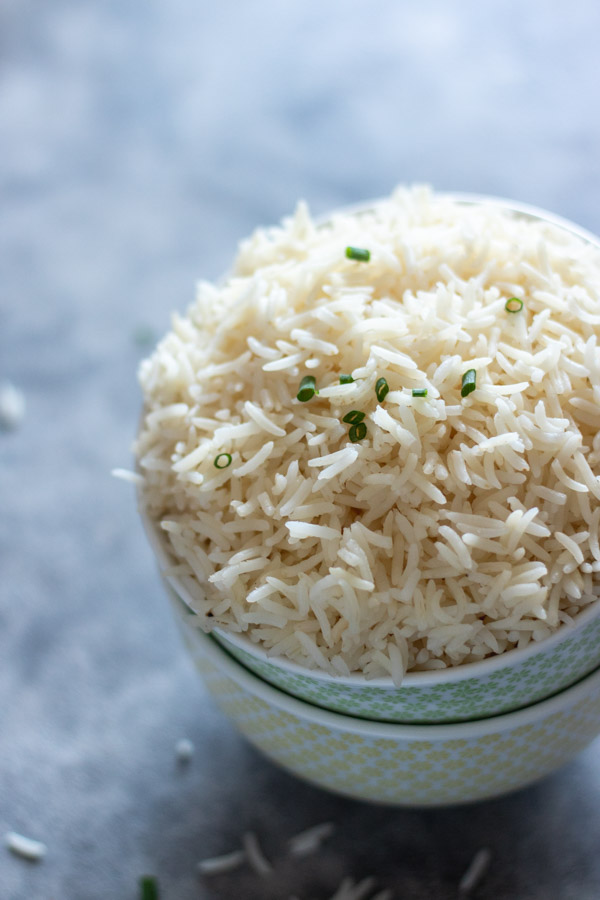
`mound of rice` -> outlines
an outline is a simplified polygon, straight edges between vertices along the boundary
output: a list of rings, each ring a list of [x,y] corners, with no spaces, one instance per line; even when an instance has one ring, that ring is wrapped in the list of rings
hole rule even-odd
[[[280,227],[258,231],[241,245],[232,275],[220,286],[203,282],[186,316],[174,315],[172,329],[139,371],[146,411],[136,445],[142,504],[165,535],[173,566],[208,629],[216,625],[232,632],[244,632],[273,654],[339,674],[391,675],[399,683],[405,670],[452,667],[544,639],[595,599],[600,527],[600,253],[595,246],[559,227],[504,211],[500,205],[463,203],[417,188],[397,190],[390,198],[359,214],[336,214],[323,225],[314,224],[304,204]],[[366,437],[353,441],[345,417],[352,409],[365,413]],[[304,403],[297,399],[301,379],[312,374],[318,392]],[[470,368],[476,371],[476,390],[462,397],[462,377]],[[369,249],[368,262],[346,258],[347,246]],[[375,383],[385,377],[390,393],[378,401]],[[504,306],[513,296],[523,301],[522,309],[510,313]]]

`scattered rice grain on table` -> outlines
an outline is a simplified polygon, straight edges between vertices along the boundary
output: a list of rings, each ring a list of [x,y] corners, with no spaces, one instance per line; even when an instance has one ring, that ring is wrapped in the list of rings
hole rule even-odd
[[[25,401],[25,397],[22,391],[9,381],[0,382],[0,430],[11,431],[16,429],[20,426],[25,414],[26,405]]]
[[[217,875],[226,873],[232,871],[242,865],[247,859],[246,850],[240,849],[218,856],[204,859],[197,863],[197,868],[199,873],[205,875]]]
[[[485,875],[488,869],[492,859],[492,853],[489,848],[485,847],[477,851],[459,883],[459,893],[460,897],[467,897],[478,885]]]
[[[246,633],[271,653],[337,674],[391,675],[398,684],[407,670],[441,668],[474,661],[545,638],[594,600],[600,561],[600,346],[600,251],[556,226],[528,221],[491,205],[471,207],[418,188],[397,190],[390,199],[361,215],[336,214],[325,224],[315,225],[304,203],[281,227],[260,230],[242,244],[231,275],[219,285],[202,283],[186,316],[174,314],[171,331],[139,369],[146,410],[136,444],[142,503],[162,533],[176,569],[206,627]],[[369,250],[369,257],[347,258],[346,247]],[[365,415],[360,422],[343,420],[355,412]]]
[[[28,837],[13,831],[5,833],[5,843],[8,849],[16,855],[33,862],[39,861],[47,854],[47,846],[42,842]]]
[[[182,738],[176,743],[175,752],[178,763],[185,765],[189,763],[192,759],[194,754],[195,748],[193,743],[190,739]]]
[[[359,882],[354,882],[356,881],[349,877],[343,880],[336,892],[330,900],[364,900],[371,895],[375,887],[376,882],[375,878],[371,877],[366,878]]]
[[[269,876],[273,870],[272,866],[265,856],[260,845],[256,834],[250,831],[245,833],[242,837],[242,843],[248,863],[255,872],[263,877]]]
[[[335,832],[335,825],[331,822],[325,822],[307,829],[299,833],[289,840],[288,845],[290,854],[294,856],[305,856],[319,849],[324,841],[328,839]]]

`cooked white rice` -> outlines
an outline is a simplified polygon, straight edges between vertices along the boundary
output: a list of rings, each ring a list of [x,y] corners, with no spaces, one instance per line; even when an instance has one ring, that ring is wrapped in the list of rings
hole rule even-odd
[[[487,871],[492,859],[492,853],[490,848],[484,847],[477,852],[460,880],[458,889],[459,897],[465,898],[477,887]]]
[[[342,881],[331,900],[366,900],[371,895],[376,883],[375,878],[370,877],[356,883],[352,878],[348,877]],[[389,900],[391,894],[387,891],[383,893],[384,900]],[[381,900],[382,896],[380,892],[373,900]]]
[[[202,283],[187,316],[174,315],[172,329],[140,370],[146,411],[136,446],[142,499],[151,519],[163,529],[173,567],[206,624],[244,633],[276,655],[339,674],[392,675],[398,683],[406,670],[439,668],[478,660],[546,637],[593,600],[600,559],[600,346],[600,251],[562,228],[505,212],[492,204],[463,204],[420,189],[398,189],[390,199],[361,214],[336,214],[324,225],[315,225],[303,203],[281,227],[258,231],[242,244],[232,275],[221,285]],[[353,443],[343,418],[351,409],[365,412],[366,438]],[[295,398],[305,375],[314,375],[319,393],[305,403]],[[348,245],[371,250],[368,263],[345,258]],[[476,369],[476,390],[462,398],[462,375]],[[379,403],[374,388],[380,376],[388,380],[389,394]],[[514,296],[524,301],[520,313],[506,312],[505,303]],[[213,465],[218,454],[231,454],[231,464],[220,470]],[[354,383],[340,385],[340,374],[352,374]],[[427,397],[413,397],[412,389],[427,389]]]
[[[375,878],[368,878],[358,882],[351,878],[344,878],[335,893],[330,900],[370,900],[392,900],[393,895],[391,890],[387,890],[379,891],[375,894],[372,893],[375,885]],[[300,900],[294,895],[289,898],[289,900]]]
[[[222,855],[201,860],[197,865],[198,872],[203,875],[218,875],[230,872],[239,867],[247,860],[246,850],[238,849]]]
[[[42,842],[33,839],[13,831],[5,833],[5,843],[9,850],[16,855],[28,860],[35,862],[43,859],[47,852],[47,846]]]
[[[320,849],[322,843],[330,837],[334,833],[335,827],[332,822],[325,822],[309,828],[291,838],[288,843],[290,853],[294,856],[302,857],[312,853]]]
[[[175,752],[177,761],[182,765],[187,765],[192,759],[194,754],[195,748],[193,743],[190,739],[182,738],[175,744]]]
[[[255,872],[263,877],[270,875],[273,869],[272,865],[265,856],[259,843],[257,835],[253,832],[246,832],[242,837],[242,842],[247,861],[251,867]]]
[[[0,430],[14,430],[20,425],[24,417],[26,404],[24,393],[10,382],[7,381],[0,383]]]

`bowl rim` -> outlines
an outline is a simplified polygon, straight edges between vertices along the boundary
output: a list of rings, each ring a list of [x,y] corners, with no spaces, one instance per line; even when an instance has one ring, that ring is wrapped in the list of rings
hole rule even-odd
[[[481,678],[503,669],[509,669],[553,649],[584,628],[600,614],[600,598],[585,607],[570,623],[562,625],[548,637],[540,641],[532,641],[523,648],[510,650],[477,661],[439,669],[406,672],[402,682],[402,688],[442,686],[472,678]],[[362,673],[354,673],[348,676],[336,675],[321,670],[306,667],[280,656],[271,655],[244,633],[233,632],[216,626],[213,630],[224,641],[249,654],[259,662],[289,674],[337,686],[398,690],[390,675],[369,680]],[[600,250],[600,237],[565,218],[534,205],[491,195],[467,192],[435,191],[437,197],[467,205],[489,205],[566,230]],[[165,548],[162,535],[149,517],[138,486],[137,492],[138,510],[148,539],[163,569],[172,568],[173,559]],[[332,215],[366,213],[389,198],[380,197],[335,209],[317,218],[317,224],[324,225]],[[193,598],[177,577],[160,572],[194,615]]]
[[[600,249],[600,235],[595,234],[567,218],[532,204],[493,195],[460,191],[435,191],[435,196],[442,199],[453,201],[467,205],[491,205],[509,212],[515,212],[524,217],[535,219],[568,231]],[[325,224],[332,215],[343,214],[355,214],[363,212],[368,212],[378,205],[386,202],[390,197],[380,197],[344,206],[318,217],[316,221],[318,225]]]
[[[440,669],[407,672],[403,677],[401,689],[421,687],[443,686],[473,678],[478,679],[503,669],[510,669],[534,657],[551,650],[582,630],[600,615],[600,602],[590,604],[570,623],[561,626],[546,639],[531,642],[523,648],[510,650],[478,661]],[[399,690],[390,677],[367,679],[364,675],[357,673],[340,677],[318,669],[309,669],[283,657],[270,656],[246,635],[226,631],[215,626],[214,631],[223,641],[252,656],[258,661],[294,676],[300,676],[331,685],[341,685],[353,688],[373,688]]]
[[[288,714],[337,731],[351,732],[373,738],[401,739],[411,741],[436,740],[457,740],[480,737],[535,723],[574,705],[594,691],[600,691],[600,667],[570,687],[549,698],[516,711],[460,723],[436,724],[406,724],[374,721],[356,718],[321,708],[289,695],[261,679],[245,668],[209,635],[202,631],[194,621],[194,614],[185,615],[182,604],[178,597],[170,597],[175,614],[188,633],[193,632],[195,641],[201,645],[203,655],[224,674],[253,695]]]

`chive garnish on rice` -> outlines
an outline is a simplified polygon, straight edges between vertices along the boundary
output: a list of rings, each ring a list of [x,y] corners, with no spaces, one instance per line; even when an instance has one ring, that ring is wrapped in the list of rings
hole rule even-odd
[[[415,397],[426,397],[428,392],[428,389],[424,388],[425,389],[413,389],[412,392],[412,396]]]
[[[266,652],[272,650],[306,667],[329,671],[339,647],[330,645],[330,623],[344,618],[357,637],[356,649],[338,656],[353,674],[402,682],[405,671],[428,669],[431,663],[451,666],[535,642],[560,628],[561,613],[581,608],[592,591],[600,516],[599,504],[575,502],[593,497],[600,471],[593,449],[600,422],[589,396],[600,388],[592,345],[589,300],[598,282],[600,265],[584,241],[566,231],[483,204],[476,213],[487,241],[474,271],[470,233],[472,211],[463,203],[433,201],[422,189],[401,191],[357,218],[333,215],[326,229],[301,216],[246,243],[234,277],[216,285],[201,282],[196,299],[178,326],[140,369],[145,405],[155,413],[145,416],[135,446],[140,472],[152,465],[139,487],[157,532],[172,528],[175,567],[191,573],[190,588],[217,610],[226,596],[232,606],[209,621],[235,633],[247,612],[244,598],[256,590],[251,637]],[[364,587],[343,576],[350,603],[339,613],[339,579],[331,577],[329,551],[323,556],[318,540],[326,542],[332,554],[347,544],[345,533],[364,507],[369,530],[382,536],[377,547],[360,527],[354,536],[367,555],[378,597],[397,589],[400,562],[411,594],[424,596],[428,629],[406,633],[402,649],[391,640],[389,662],[381,662],[378,637],[390,615],[385,603],[371,608],[360,600]],[[452,629],[440,636],[434,652],[423,648],[440,623],[439,608],[457,605],[451,582],[464,578],[473,608],[486,613],[480,621],[460,610],[461,648]],[[199,488],[220,448],[232,446],[243,474],[209,478],[202,491],[202,522],[197,517]],[[384,526],[393,490],[411,554],[399,562]],[[278,573],[293,598],[314,597],[323,614],[316,625],[311,602],[298,623],[296,605],[269,599],[280,587],[262,581]],[[535,359],[525,325],[542,278],[548,281],[535,328],[539,344],[561,352]],[[494,625],[526,590],[528,607],[519,610],[510,639],[494,644]],[[415,298],[429,281],[441,287],[449,302],[436,302],[434,327]],[[504,326],[512,345],[516,376],[496,377],[505,364],[496,332]],[[491,271],[499,291],[483,292],[481,305],[466,302],[460,283],[480,298],[482,271]],[[314,375],[321,393],[304,404],[296,399],[302,377]],[[370,249],[372,262],[351,264],[344,254],[350,240]],[[405,243],[414,262],[398,279],[392,258]],[[278,641],[311,620],[307,641],[284,648]],[[538,548],[550,555],[568,552],[569,562],[545,573]],[[389,371],[392,382],[383,403],[373,399],[379,374]],[[435,403],[412,403],[412,389],[426,389],[431,382]],[[214,579],[205,585],[199,560],[214,555]],[[505,310],[512,285],[524,303],[520,313]],[[523,563],[506,566],[506,544],[515,542]],[[340,391],[340,375],[357,371],[356,388]],[[366,412],[363,422],[342,423],[342,417],[354,409]],[[568,419],[573,442],[551,420],[558,415]],[[473,389],[491,404],[463,403]],[[444,416],[456,425],[457,436],[445,438]],[[551,625],[544,616],[548,603],[560,612]],[[280,292],[279,265],[285,265],[286,299]],[[472,356],[459,334],[463,326],[472,338]],[[545,244],[545,258],[531,258],[541,239]],[[273,292],[273,314],[265,315],[265,297]],[[208,340],[197,345],[197,322]],[[472,452],[473,434],[479,445],[484,456]],[[228,551],[219,537],[225,521]],[[176,397],[170,372],[178,372]],[[573,390],[557,392],[570,378]],[[441,593],[427,593],[430,580]],[[324,516],[328,525],[308,525]]]
[[[505,306],[505,310],[509,313],[516,313],[520,312],[523,308],[524,304],[522,300],[516,297],[512,297],[506,301]]]
[[[214,460],[213,465],[218,469],[222,469],[226,468],[231,464],[232,460],[232,455],[228,453],[224,452],[217,455]]]
[[[375,386],[375,390],[378,401],[381,402],[385,399],[389,391],[389,386],[386,379],[384,377],[380,377],[377,381]]]
[[[159,900],[158,884],[157,879],[153,876],[146,875],[141,877],[139,881],[140,889],[140,900]]]
[[[297,399],[302,402],[306,402],[312,398],[317,392],[315,378],[311,375],[307,375],[302,378],[297,396]]]
[[[340,383],[341,384],[345,384],[354,383],[354,380],[351,374],[341,374],[339,379]]]
[[[365,413],[361,411],[356,410],[352,410],[344,416],[342,421],[349,424],[353,425],[361,423],[365,417]]]
[[[462,377],[461,397],[465,397],[467,396],[476,389],[476,369],[468,369]]]
[[[349,435],[350,441],[354,443],[362,440],[366,437],[367,433],[367,428],[366,423],[360,422],[353,424],[349,430]]]
[[[350,246],[347,246],[345,253],[347,258],[350,259],[363,262],[368,262],[370,259],[370,251],[367,249]]]

